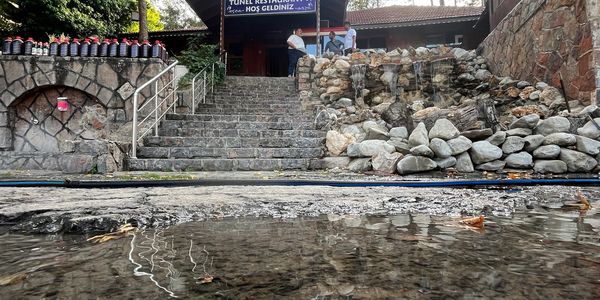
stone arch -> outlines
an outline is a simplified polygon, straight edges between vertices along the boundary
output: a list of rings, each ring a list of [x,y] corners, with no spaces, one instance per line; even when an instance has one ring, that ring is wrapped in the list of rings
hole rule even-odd
[[[59,153],[65,151],[65,144],[78,140],[92,140],[105,138],[107,134],[107,107],[94,96],[84,91],[67,86],[53,85],[42,86],[24,93],[8,106],[10,130],[12,134],[12,150],[18,152]],[[69,109],[64,112],[59,111],[57,107],[58,97],[67,97],[70,105]]]

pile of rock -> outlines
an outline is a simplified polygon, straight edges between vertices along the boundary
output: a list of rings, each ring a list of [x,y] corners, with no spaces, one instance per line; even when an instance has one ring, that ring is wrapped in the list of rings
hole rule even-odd
[[[472,130],[461,133],[448,119],[440,119],[428,130],[424,123],[420,123],[410,134],[404,127],[388,128],[384,122],[368,121],[363,123],[361,127],[355,125],[343,126],[340,131],[332,130],[327,133],[327,147],[332,157],[326,159],[329,167],[341,167],[356,172],[374,171],[388,173],[410,174],[441,169],[455,168],[457,172],[470,173],[477,170],[498,172],[509,169],[532,170],[538,173],[549,173],[558,174],[570,172],[579,173],[598,172],[600,160],[600,130],[597,126],[600,122],[600,118],[590,121],[580,128],[574,127],[566,117],[556,116],[541,120],[539,115],[531,114],[522,117],[510,124],[509,130],[494,132],[490,129]]]

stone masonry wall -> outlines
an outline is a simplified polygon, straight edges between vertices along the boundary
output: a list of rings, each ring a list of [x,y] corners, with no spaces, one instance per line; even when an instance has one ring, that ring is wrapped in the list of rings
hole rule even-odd
[[[596,0],[529,0],[520,2],[513,10],[482,43],[483,49],[483,55],[487,60],[492,72],[497,75],[523,79],[533,82],[540,81],[547,82],[560,89],[560,73],[563,78],[567,95],[571,99],[578,99],[584,104],[595,103],[596,81],[598,69],[595,65],[595,58],[593,49],[600,45],[595,45],[594,40],[598,40],[598,19],[590,19],[593,15],[597,16],[599,7]]]
[[[131,122],[133,118],[133,94],[136,88],[153,78],[167,66],[161,60],[149,59],[57,57],[12,56],[1,56],[0,61],[0,169],[49,170],[57,170],[69,173],[112,172],[123,168],[124,155],[129,149],[128,141],[131,135]],[[56,109],[58,96],[66,96],[70,105],[69,111],[61,112]],[[153,86],[142,90],[141,104],[150,97]],[[159,89],[164,85],[160,81]]]

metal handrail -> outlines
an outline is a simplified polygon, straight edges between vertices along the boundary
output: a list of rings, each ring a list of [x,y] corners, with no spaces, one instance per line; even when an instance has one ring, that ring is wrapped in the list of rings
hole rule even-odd
[[[132,150],[131,158],[137,159],[137,143],[152,131],[154,131],[155,136],[158,136],[158,130],[159,124],[172,108],[174,113],[176,113],[177,95],[177,79],[175,76],[175,67],[179,65],[179,62],[174,62],[158,74],[153,78],[136,89],[133,95],[133,115]],[[191,110],[194,115],[196,111],[196,100],[202,100],[202,103],[206,103],[206,97],[210,90],[210,94],[214,92],[215,78],[215,68],[219,63],[215,63],[210,66],[203,69],[194,76],[192,80],[192,106]],[[138,108],[141,91],[154,84],[154,89],[153,96],[150,97]],[[153,103],[154,109],[138,123],[139,115],[141,111]],[[138,127],[152,119],[155,121],[142,133],[138,134]],[[161,87],[159,87],[159,81],[163,76],[169,72],[173,73],[171,78]],[[220,62],[226,65],[227,61],[227,53],[220,57]],[[159,97],[164,92],[167,94],[159,102]],[[172,91],[165,92],[170,86]],[[169,99],[173,100],[169,103]],[[164,110],[160,110],[165,106]]]

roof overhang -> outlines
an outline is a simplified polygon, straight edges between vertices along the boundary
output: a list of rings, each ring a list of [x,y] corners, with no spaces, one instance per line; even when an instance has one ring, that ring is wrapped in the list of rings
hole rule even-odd
[[[383,29],[396,28],[413,27],[433,25],[440,25],[453,23],[472,22],[477,22],[480,18],[479,14],[478,16],[473,16],[454,18],[435,19],[429,20],[422,20],[407,22],[390,23],[372,24],[354,24],[353,27],[360,30],[368,30]]]

